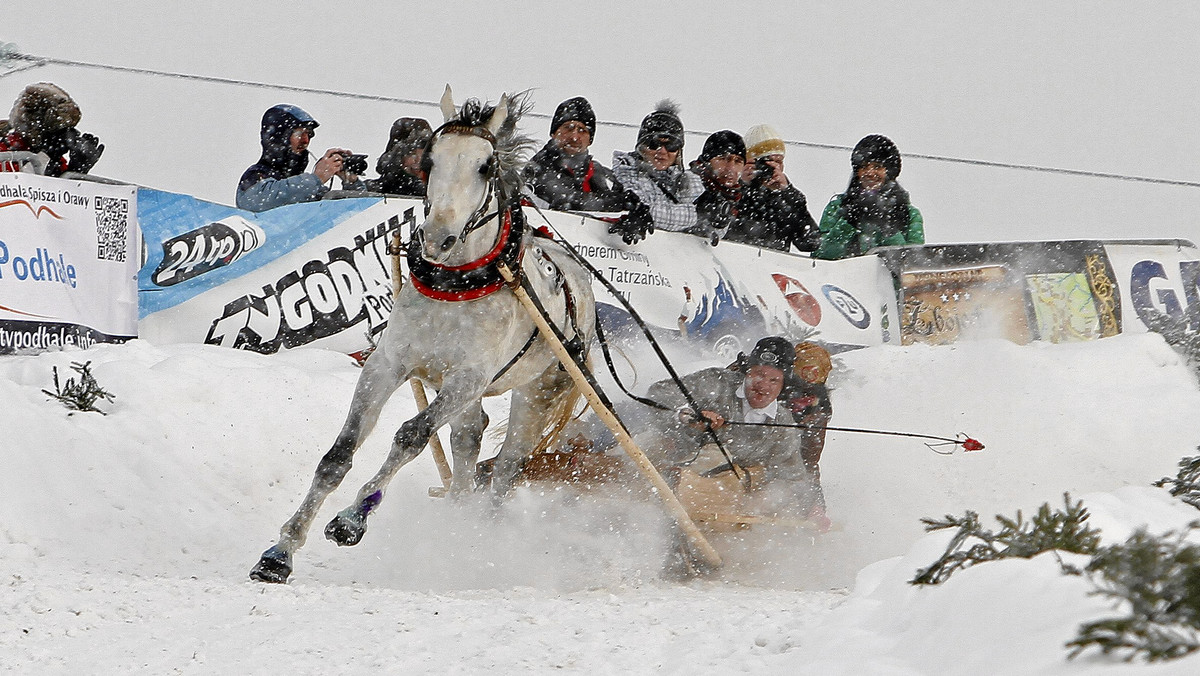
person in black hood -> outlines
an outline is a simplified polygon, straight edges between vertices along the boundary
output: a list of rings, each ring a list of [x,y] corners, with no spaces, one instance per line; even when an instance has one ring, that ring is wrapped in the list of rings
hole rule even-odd
[[[318,160],[312,173],[306,173],[309,157],[308,147],[319,123],[303,110],[294,105],[280,104],[268,109],[263,115],[260,132],[262,153],[258,161],[244,172],[238,184],[236,203],[239,208],[259,212],[290,204],[319,200],[329,189],[325,184],[334,176],[339,176],[344,184],[357,182],[357,176],[343,172],[343,159],[350,155],[350,151],[339,148],[331,148]]]
[[[919,211],[911,204],[908,193],[896,181],[901,169],[901,157],[894,143],[885,136],[870,135],[860,140],[851,154],[852,176],[847,192],[832,198],[823,213],[819,226],[822,241],[812,257],[826,259],[838,259],[862,255],[873,247],[924,244],[923,220]]]
[[[378,159],[376,169],[381,178],[365,181],[366,189],[371,192],[405,196],[424,197],[426,193],[426,177],[421,167],[426,147],[432,136],[432,129],[428,121],[422,118],[403,117],[396,120],[392,125],[386,150]]]

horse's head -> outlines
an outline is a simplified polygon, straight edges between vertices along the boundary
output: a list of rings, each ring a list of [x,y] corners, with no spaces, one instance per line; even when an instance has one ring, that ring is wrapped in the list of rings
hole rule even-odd
[[[500,213],[520,191],[519,152],[529,145],[529,140],[515,134],[515,122],[525,110],[524,95],[503,96],[495,107],[486,106],[471,98],[456,112],[448,85],[441,101],[445,123],[435,131],[424,156],[424,168],[427,173],[426,219],[417,232],[422,257],[443,266],[461,265],[479,259],[495,245],[500,221]]]

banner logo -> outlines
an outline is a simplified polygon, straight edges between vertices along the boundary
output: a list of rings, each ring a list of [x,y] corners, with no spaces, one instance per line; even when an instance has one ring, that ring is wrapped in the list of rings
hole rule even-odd
[[[822,292],[834,308],[845,317],[849,323],[859,329],[866,329],[870,324],[871,318],[868,309],[849,293],[833,284],[826,284],[821,287]]]
[[[1160,311],[1174,319],[1186,317],[1190,318],[1189,330],[1194,331],[1200,330],[1200,315],[1194,311],[1200,307],[1200,261],[1179,261],[1179,279],[1182,283],[1183,298],[1172,288],[1173,274],[1161,262],[1154,260],[1142,260],[1132,267],[1130,283],[1130,299],[1138,316],[1148,327]]]
[[[266,238],[264,231],[257,225],[239,216],[231,216],[223,220],[206,225],[163,242],[163,260],[152,275],[152,281],[159,286],[170,286],[193,278],[217,268],[229,265],[262,245]]]
[[[774,273],[772,277],[788,302],[791,308],[800,319],[810,326],[817,326],[821,320],[821,310],[818,300],[798,281],[785,275]]]

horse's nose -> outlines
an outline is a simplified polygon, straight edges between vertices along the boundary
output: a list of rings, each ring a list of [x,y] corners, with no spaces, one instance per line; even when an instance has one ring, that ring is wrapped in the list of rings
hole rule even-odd
[[[453,235],[450,235],[443,241],[440,248],[442,252],[448,251],[454,246],[457,241],[457,237]]]

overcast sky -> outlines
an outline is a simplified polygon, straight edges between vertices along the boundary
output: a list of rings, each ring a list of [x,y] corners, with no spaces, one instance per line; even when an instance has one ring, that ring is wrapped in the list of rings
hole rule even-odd
[[[745,131],[752,124],[771,123],[789,140],[850,146],[867,133],[886,133],[906,152],[1198,182],[1196,114],[1200,57],[1194,43],[1200,5],[1190,2],[853,3],[603,2],[569,5],[553,2],[357,2],[347,5],[299,2],[200,2],[163,9],[132,1],[98,3],[9,0],[11,17],[43,16],[2,37],[27,53],[92,62],[434,101],[447,81],[461,94],[497,98],[501,91],[533,87],[538,112],[549,114],[560,100],[579,94],[590,98],[600,119],[636,124],[662,96],[678,100],[688,129]],[[49,66],[0,78],[0,107],[29,82],[51,78],[80,99],[85,121],[109,144],[109,154],[94,171],[230,203],[237,174],[257,157],[257,122],[264,108],[284,100],[309,109],[324,125],[317,145],[348,145],[377,156],[391,119],[407,113],[436,117],[434,108],[385,104]],[[1200,237],[1194,215],[1200,190],[992,169],[908,158],[902,180],[926,215],[929,241],[1139,236]],[[849,179],[848,152],[799,147],[789,154],[789,174],[809,199],[814,216]],[[600,127],[593,150],[607,164],[611,151],[632,146],[633,130]],[[703,137],[689,137],[686,158],[698,154]],[[527,129],[544,139],[546,120],[536,118]]]

